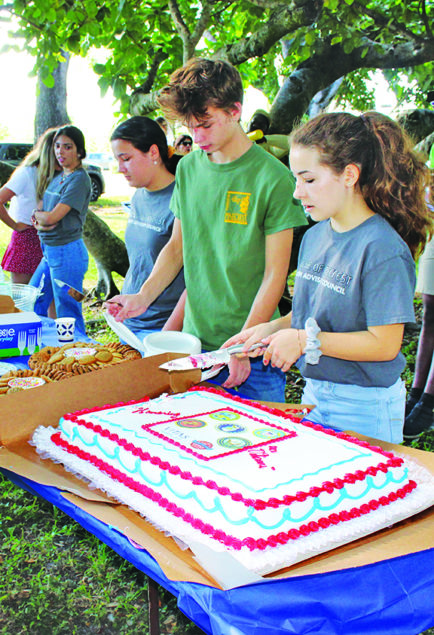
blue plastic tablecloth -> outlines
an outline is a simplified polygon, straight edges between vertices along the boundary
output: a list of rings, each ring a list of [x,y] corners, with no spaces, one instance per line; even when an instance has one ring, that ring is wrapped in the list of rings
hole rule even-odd
[[[197,583],[173,581],[167,578],[154,558],[144,549],[134,545],[127,537],[94,517],[64,498],[57,488],[39,484],[5,469],[1,469],[2,473],[14,483],[31,493],[40,496],[55,505],[126,559],[176,596],[179,608],[206,633],[213,635],[258,635],[307,634],[335,635],[416,635],[434,625],[434,548],[359,567],[326,573],[272,580],[244,586],[225,591]],[[53,319],[43,318],[43,345],[58,345]],[[26,368],[27,357],[7,360]],[[80,333],[80,339],[88,341],[88,337]]]
[[[41,485],[2,468],[2,473],[13,482],[31,493],[42,497],[66,513],[128,561],[176,596],[179,608],[206,633],[212,635],[274,635],[290,634],[353,635],[415,635],[434,625],[433,605],[434,589],[434,548],[360,567],[326,573],[272,580],[244,586],[225,591],[197,583],[173,581],[167,578],[154,558],[145,550],[134,545],[126,536],[92,516],[64,498],[58,488]]]

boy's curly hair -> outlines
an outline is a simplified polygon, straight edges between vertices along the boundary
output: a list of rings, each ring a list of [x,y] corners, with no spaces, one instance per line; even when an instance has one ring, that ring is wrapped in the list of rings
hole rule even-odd
[[[172,74],[168,83],[160,92],[158,99],[159,105],[168,119],[181,121],[187,124],[193,118],[199,121],[206,121],[208,107],[214,107],[229,111],[237,102],[242,103],[243,99],[243,87],[241,77],[237,69],[227,62],[222,60],[214,60],[203,58],[193,58],[185,65]]]

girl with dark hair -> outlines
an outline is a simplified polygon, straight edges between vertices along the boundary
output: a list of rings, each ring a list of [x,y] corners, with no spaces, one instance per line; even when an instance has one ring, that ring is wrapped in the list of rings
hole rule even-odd
[[[319,115],[294,132],[290,139],[290,165],[297,182],[294,195],[317,224],[306,232],[300,249],[292,312],[284,318],[243,331],[226,343],[245,342],[245,350],[254,342],[262,341],[264,361],[287,371],[295,362],[306,380],[302,401],[316,406],[309,416],[311,420],[343,430],[349,429],[390,442],[402,442],[405,404],[405,388],[400,376],[406,361],[400,350],[405,322],[414,321],[413,300],[415,281],[414,255],[423,247],[432,230],[424,195],[426,168],[412,150],[412,145],[401,128],[387,117],[377,113],[367,113],[359,117],[344,113]]]
[[[39,238],[37,232],[33,226],[31,218],[33,211],[42,197],[48,183],[59,168],[53,152],[53,139],[56,133],[56,129],[49,129],[42,134],[33,148],[14,172],[9,180],[0,190],[0,219],[13,230],[10,242],[4,254],[1,264],[2,269],[11,273],[12,282],[25,284],[29,282],[42,257],[42,252]],[[10,201],[9,211],[4,205]]]
[[[57,317],[75,317],[76,327],[79,332],[85,333],[85,327],[81,305],[68,294],[67,287],[60,287],[53,281],[60,280],[77,289],[82,290],[84,276],[88,266],[88,254],[82,238],[83,230],[91,194],[91,181],[86,171],[82,166],[82,160],[86,155],[84,135],[80,130],[69,124],[58,129],[54,138],[54,152],[61,169],[48,186],[43,196],[42,207],[34,212],[33,223],[37,229],[42,245],[43,257],[29,284],[38,287],[43,279],[42,294],[36,301],[35,310],[39,315],[47,315],[50,304],[54,298]]]
[[[171,236],[174,219],[173,214],[170,210],[170,202],[175,183],[174,175],[180,156],[170,154],[165,134],[159,125],[152,119],[142,116],[135,116],[118,125],[111,137],[112,149],[119,166],[119,170],[133,188],[137,188],[132,198],[129,218],[125,234],[125,240],[130,264],[122,290],[123,294],[136,294],[149,275],[160,252]],[[162,329],[171,315],[185,287],[182,269],[170,285],[159,295],[144,314],[124,321],[126,325],[135,333],[143,336],[150,332]],[[169,323],[171,330],[181,330],[182,322],[174,321]]]

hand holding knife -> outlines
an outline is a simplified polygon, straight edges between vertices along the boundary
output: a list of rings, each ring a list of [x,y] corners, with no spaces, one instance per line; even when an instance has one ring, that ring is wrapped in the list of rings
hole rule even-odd
[[[243,353],[244,344],[243,343],[213,351],[207,352],[176,359],[165,363],[159,366],[165,370],[174,371],[189,370],[198,368],[201,369],[210,367],[216,365],[228,364],[232,355],[236,354]],[[265,348],[264,343],[256,343],[249,348],[246,352],[252,351],[261,348]]]

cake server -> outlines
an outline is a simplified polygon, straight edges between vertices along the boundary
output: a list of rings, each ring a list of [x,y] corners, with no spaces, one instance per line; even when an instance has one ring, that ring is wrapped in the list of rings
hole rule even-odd
[[[173,360],[160,365],[160,368],[171,371],[176,371],[207,368],[218,364],[222,365],[229,363],[231,355],[241,353],[243,349],[244,344],[237,344],[226,348],[189,356]],[[264,348],[264,344],[258,343],[251,346],[247,351],[252,351],[259,348]]]

